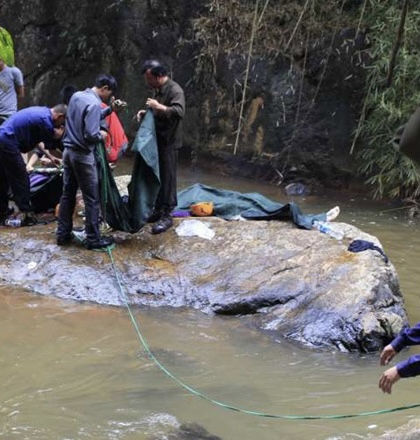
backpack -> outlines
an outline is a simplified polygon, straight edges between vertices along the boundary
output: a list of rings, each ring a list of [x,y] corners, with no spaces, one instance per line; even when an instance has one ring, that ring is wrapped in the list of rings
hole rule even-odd
[[[0,58],[9,66],[14,66],[14,47],[12,38],[9,32],[4,28],[0,26]]]

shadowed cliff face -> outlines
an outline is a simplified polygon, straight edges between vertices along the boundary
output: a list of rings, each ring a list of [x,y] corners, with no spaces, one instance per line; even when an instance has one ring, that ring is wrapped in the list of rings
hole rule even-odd
[[[16,62],[25,75],[27,95],[24,105],[55,104],[62,85],[72,83],[82,89],[91,85],[96,75],[102,72],[113,74],[119,82],[118,96],[128,101],[128,110],[120,116],[129,135],[133,136],[137,128],[132,118],[138,109],[142,108],[148,93],[140,72],[141,63],[148,58],[159,58],[167,64],[172,76],[186,90],[187,112],[184,127],[184,148],[180,153],[225,172],[259,179],[287,183],[299,180],[334,187],[345,187],[351,178],[354,160],[349,155],[351,136],[360,107],[364,78],[364,38],[350,29],[338,29],[306,42],[288,58],[282,55],[282,42],[273,56],[259,53],[261,44],[256,46],[251,58],[244,107],[241,103],[248,55],[247,49],[223,50],[211,53],[203,47],[206,43],[196,26],[198,17],[213,18],[215,12],[207,8],[208,0],[107,0],[87,1],[3,0],[0,4],[0,25],[9,30],[15,40]],[[240,21],[227,16],[227,22],[236,33],[244,32],[244,41],[248,28]],[[214,40],[224,39],[224,29],[219,27]],[[270,28],[266,26],[256,38],[266,38]],[[286,19],[279,17],[276,26],[282,28]],[[293,25],[294,16],[289,16],[287,25]]]

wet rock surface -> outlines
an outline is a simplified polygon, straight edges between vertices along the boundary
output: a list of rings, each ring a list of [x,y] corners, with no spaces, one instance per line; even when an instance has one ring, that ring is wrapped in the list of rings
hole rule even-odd
[[[124,306],[126,301],[133,305],[152,307],[191,307],[207,313],[230,315],[273,335],[274,339],[284,337],[312,346],[344,351],[375,351],[399,332],[407,320],[396,271],[391,262],[387,264],[378,252],[370,250],[354,253],[346,250],[351,239],[364,239],[379,244],[377,239],[347,224],[334,223],[345,235],[345,240],[339,241],[317,231],[300,230],[288,222],[246,221],[230,222],[210,217],[199,219],[216,233],[211,241],[198,237],[179,237],[174,230],[184,219],[175,219],[175,227],[160,235],[150,235],[150,224],[137,234],[113,232],[118,245],[110,253],[85,250],[79,242],[60,248],[55,243],[55,223],[19,229],[2,228],[0,232],[0,284],[19,286],[37,294],[54,296],[75,301],[90,301],[105,305]]]
[[[182,424],[179,428],[178,432],[169,433],[168,440],[223,440],[219,437],[211,434],[207,432],[204,428],[197,424],[193,423],[189,423],[185,424]]]
[[[411,420],[406,424],[394,430],[388,432],[383,435],[376,437],[372,437],[372,440],[418,440],[420,437],[420,419],[416,418]]]

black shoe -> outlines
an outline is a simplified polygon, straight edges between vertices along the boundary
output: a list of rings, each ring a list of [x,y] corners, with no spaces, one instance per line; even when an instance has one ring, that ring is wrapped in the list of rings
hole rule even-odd
[[[74,237],[72,233],[71,234],[64,236],[57,236],[56,239],[56,244],[59,246],[63,246],[67,245],[71,243]]]
[[[39,222],[33,213],[26,213],[22,220],[21,225],[22,226],[32,226],[37,224]]]
[[[164,232],[168,230],[173,224],[173,222],[172,217],[168,216],[164,216],[157,222],[153,225],[152,229],[152,233],[155,234],[159,234]]]
[[[115,243],[114,238],[109,236],[102,236],[102,237],[96,240],[90,240],[86,239],[83,243],[86,249],[91,250],[99,249],[103,249],[108,247]]]
[[[9,213],[1,211],[3,212],[0,212],[0,225],[4,225],[5,223],[6,218],[8,217],[8,214]]]
[[[148,217],[147,222],[150,223],[154,223],[161,219],[163,215],[162,211],[158,210],[153,210],[150,216]]]

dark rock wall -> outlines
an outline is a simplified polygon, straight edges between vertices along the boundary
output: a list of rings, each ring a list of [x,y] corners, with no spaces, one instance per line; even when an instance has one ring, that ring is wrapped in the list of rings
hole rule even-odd
[[[208,13],[206,0],[75,0],[71,2],[59,0],[0,0],[0,24],[11,32],[15,42],[16,63],[25,74],[27,95],[25,105],[54,104],[63,85],[71,83],[81,88],[89,87],[99,72],[113,73],[120,85],[118,96],[128,101],[129,108],[121,117],[130,136],[138,129],[132,118],[142,106],[148,93],[140,73],[140,66],[145,59],[152,57],[160,58],[167,64],[174,79],[185,88],[188,109],[186,118],[183,155],[223,171],[275,182],[305,181],[336,187],[346,186],[352,177],[354,161],[349,155],[352,135],[363,100],[364,72],[364,39],[350,29],[338,30],[295,51],[291,60],[280,56],[266,57],[254,51],[251,61],[246,99],[239,128],[243,85],[248,53],[218,53],[216,59],[206,65],[193,26],[193,19]]]

